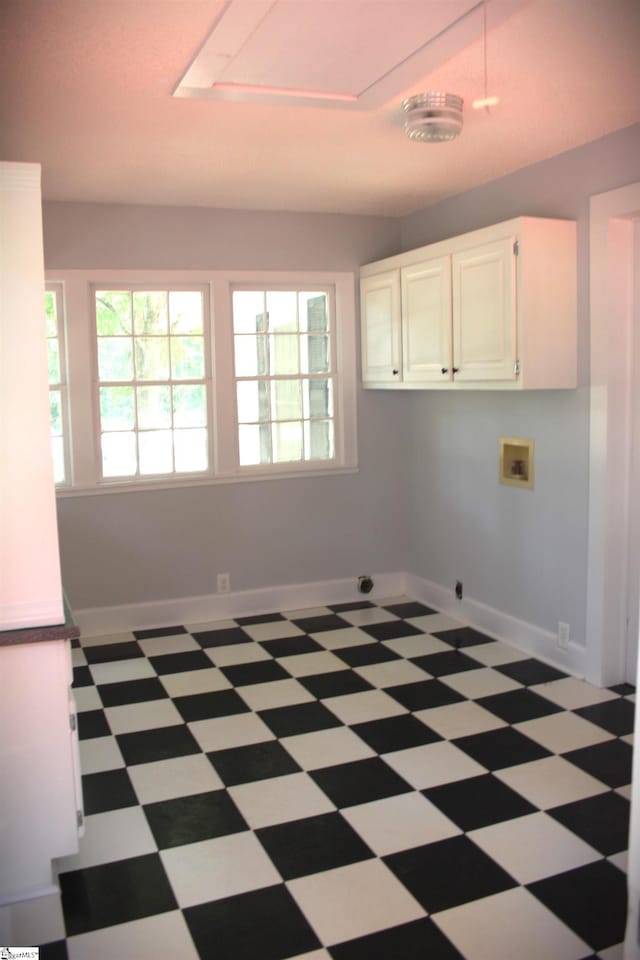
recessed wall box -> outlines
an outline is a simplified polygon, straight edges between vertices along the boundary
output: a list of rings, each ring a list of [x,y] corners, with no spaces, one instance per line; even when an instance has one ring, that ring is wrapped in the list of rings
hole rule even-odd
[[[533,489],[534,483],[534,441],[530,439],[500,437],[499,475],[500,482],[507,485]]]

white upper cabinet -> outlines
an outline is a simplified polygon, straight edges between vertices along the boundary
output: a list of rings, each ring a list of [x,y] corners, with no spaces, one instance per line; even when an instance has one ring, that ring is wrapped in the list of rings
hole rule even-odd
[[[575,387],[577,383],[575,222],[521,217],[368,265],[361,269],[363,379],[365,386],[434,389],[530,389]]]

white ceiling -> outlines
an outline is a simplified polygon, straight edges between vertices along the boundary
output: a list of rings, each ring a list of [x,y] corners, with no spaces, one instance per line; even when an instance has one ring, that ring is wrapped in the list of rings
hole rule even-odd
[[[489,0],[487,44],[488,93],[501,97],[497,108],[474,111],[470,103],[485,92],[481,0],[49,0],[0,0],[0,159],[42,162],[44,194],[48,199],[377,214],[400,216],[640,120],[640,0]],[[427,90],[447,91],[464,97],[464,128],[458,140],[442,144],[411,143],[403,134],[402,97]]]

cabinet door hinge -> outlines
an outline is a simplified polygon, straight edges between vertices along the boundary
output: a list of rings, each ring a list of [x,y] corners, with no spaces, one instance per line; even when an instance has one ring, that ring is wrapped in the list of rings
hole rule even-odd
[[[80,809],[76,811],[77,825],[78,829],[82,828],[84,821],[83,813]]]
[[[514,364],[514,374],[516,377],[520,375],[521,369],[521,365],[519,360],[516,360]]]
[[[513,254],[516,256],[520,255],[519,254],[519,248],[520,250],[519,241],[515,240],[513,244]]]
[[[69,724],[71,731],[75,731],[77,726],[77,721],[75,713],[71,713],[70,715],[69,713]]]

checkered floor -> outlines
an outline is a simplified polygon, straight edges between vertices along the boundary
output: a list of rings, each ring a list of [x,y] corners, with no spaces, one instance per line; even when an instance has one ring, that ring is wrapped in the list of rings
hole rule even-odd
[[[183,960],[391,960],[514,960],[620,958],[625,918],[625,872],[632,750],[634,688],[596,689],[406,598],[375,603],[363,602],[85,640],[74,653],[86,819],[80,854],[60,862],[61,900],[39,917],[37,900],[32,905],[32,931],[39,931],[42,960],[173,957]]]

